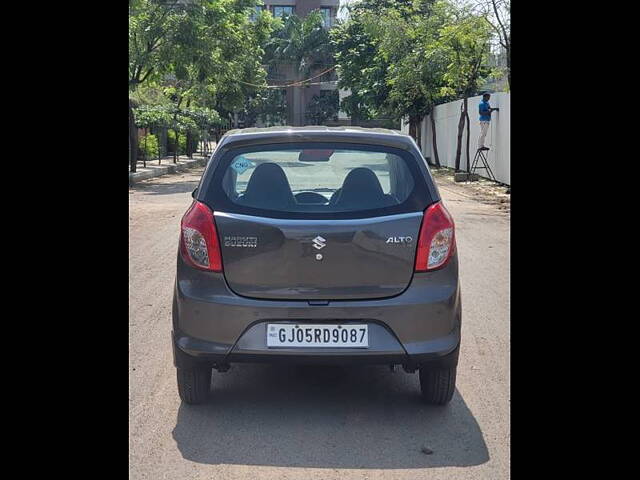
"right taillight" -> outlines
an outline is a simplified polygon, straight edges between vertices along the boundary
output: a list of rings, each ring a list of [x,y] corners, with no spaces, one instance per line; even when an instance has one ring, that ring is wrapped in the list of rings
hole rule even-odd
[[[415,266],[415,271],[420,272],[434,270],[443,267],[455,251],[455,229],[453,219],[441,202],[437,202],[426,209],[424,213],[418,241]]]
[[[180,248],[183,259],[192,266],[200,269],[218,272],[222,272],[222,264],[221,253],[213,213],[209,207],[199,201],[194,201],[183,217],[181,223]]]

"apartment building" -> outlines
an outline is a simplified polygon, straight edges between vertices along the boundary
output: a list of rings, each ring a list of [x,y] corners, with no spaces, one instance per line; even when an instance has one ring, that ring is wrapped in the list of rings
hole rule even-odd
[[[302,126],[310,123],[308,116],[307,107],[314,97],[329,94],[337,89],[335,71],[314,79],[312,83],[323,83],[298,87],[290,87],[282,90],[282,95],[286,96],[287,112],[287,125]],[[284,17],[294,14],[300,17],[304,17],[312,11],[319,10],[323,16],[325,27],[330,29],[335,23],[340,1],[336,0],[263,0],[264,6],[258,8],[268,9],[275,17]],[[268,81],[272,84],[286,84],[295,79],[295,66],[282,64],[269,74]],[[320,73],[323,70],[313,71],[313,75]]]

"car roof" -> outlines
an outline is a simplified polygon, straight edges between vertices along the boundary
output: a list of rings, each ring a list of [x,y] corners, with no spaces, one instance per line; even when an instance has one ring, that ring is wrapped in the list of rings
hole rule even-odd
[[[411,137],[396,130],[380,128],[367,128],[351,126],[339,127],[313,126],[295,127],[283,126],[275,127],[237,129],[228,131],[220,141],[220,147],[236,147],[254,145],[280,143],[323,142],[359,143],[388,146],[407,150],[415,148],[415,143]]]

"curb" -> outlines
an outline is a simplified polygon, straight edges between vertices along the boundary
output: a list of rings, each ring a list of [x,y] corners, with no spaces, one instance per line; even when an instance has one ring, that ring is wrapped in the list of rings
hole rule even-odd
[[[176,164],[171,163],[166,165],[148,165],[146,171],[134,172],[129,172],[129,185],[131,185],[147,179],[187,170],[190,168],[206,165],[208,159],[205,156],[200,158],[183,160]]]

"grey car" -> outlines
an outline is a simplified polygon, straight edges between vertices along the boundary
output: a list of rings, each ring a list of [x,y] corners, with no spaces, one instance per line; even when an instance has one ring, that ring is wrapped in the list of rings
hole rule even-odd
[[[223,372],[232,364],[277,362],[329,364],[377,364],[400,365],[410,374],[418,370],[423,400],[429,404],[448,404],[454,393],[461,332],[461,304],[454,222],[444,206],[426,162],[412,138],[397,131],[380,129],[311,127],[232,130],[223,137],[211,157],[181,223],[173,309],[172,341],[180,399],[188,404],[202,403],[210,393],[212,369]]]

